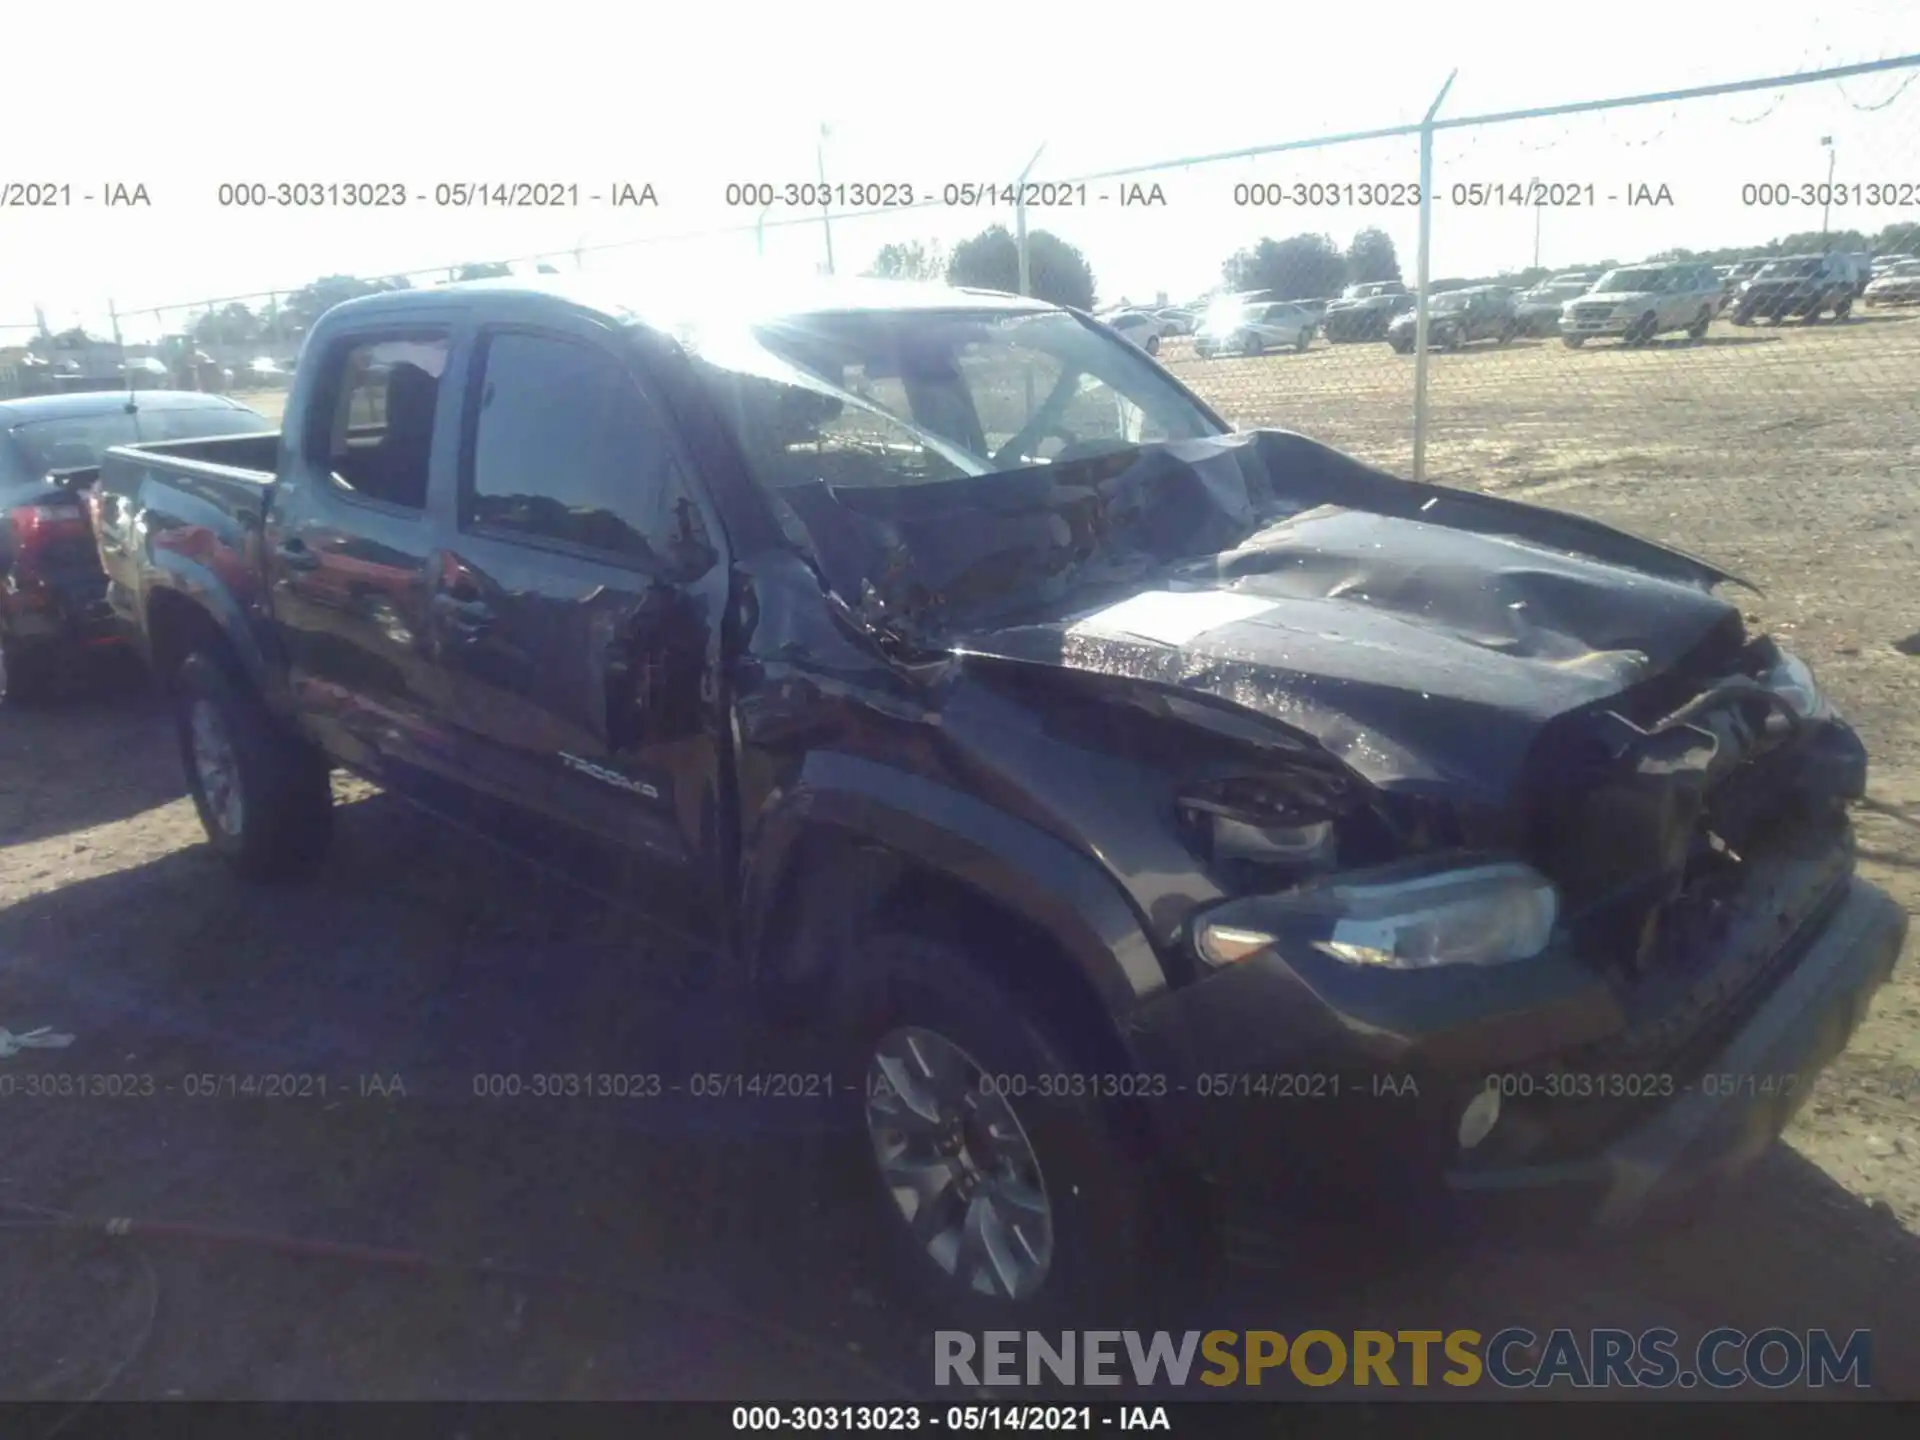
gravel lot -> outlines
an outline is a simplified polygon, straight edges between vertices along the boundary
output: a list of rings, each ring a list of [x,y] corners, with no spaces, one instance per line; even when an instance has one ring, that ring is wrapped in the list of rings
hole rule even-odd
[[[0,1026],[72,1033],[72,1046],[0,1058],[0,1078],[48,1071],[159,1076],[175,1093],[107,1099],[7,1097],[0,1200],[346,1241],[594,1276],[601,1290],[178,1240],[107,1242],[18,1231],[0,1246],[0,1394],[22,1398],[185,1396],[214,1398],[752,1396],[874,1396],[928,1379],[923,1337],[870,1293],[842,1217],[807,1179],[811,1141],[790,1110],[689,1102],[624,1119],[554,1103],[476,1100],[475,1073],[720,1067],[738,1040],[699,1023],[701,978],[627,925],[346,780],[336,845],[318,881],[299,889],[251,891],[230,881],[204,850],[162,711],[137,683],[108,675],[49,710],[0,716]],[[1733,331],[1631,351],[1527,342],[1433,358],[1433,477],[1578,510],[1705,555],[1754,581],[1751,615],[1799,647],[1867,738],[1876,767],[1859,823],[1868,876],[1920,909],[1920,661],[1897,647],[1919,631],[1920,316],[1864,316],[1845,325]],[[1751,1185],[1690,1229],[1603,1251],[1519,1247],[1368,1258],[1316,1243],[1233,1268],[1192,1319],[1202,1327],[1618,1325],[1873,1328],[1878,1389],[1920,1399],[1920,974],[1911,952],[1872,1016]],[[1406,471],[1413,362],[1374,344],[1201,363],[1176,342],[1161,358],[1238,422],[1293,427]],[[186,1097],[187,1075],[325,1075],[324,1098]]]

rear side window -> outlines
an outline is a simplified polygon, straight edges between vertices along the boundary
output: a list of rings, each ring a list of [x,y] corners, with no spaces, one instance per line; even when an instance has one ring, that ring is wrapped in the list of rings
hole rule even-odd
[[[141,438],[134,417],[121,408],[108,413],[25,421],[13,429],[15,444],[29,476],[38,479],[50,471],[81,468],[99,464],[104,451],[110,447],[135,443]]]
[[[553,336],[501,331],[486,342],[477,414],[470,442],[464,520],[468,525],[584,548],[642,562],[666,556],[677,539],[698,538],[699,522],[689,488],[670,448],[667,425],[617,358],[593,345]]]
[[[319,413],[327,423],[326,435],[318,437],[328,470],[336,485],[365,498],[417,511],[425,507],[432,435],[442,396],[449,346],[446,332],[423,331],[354,340],[337,351],[331,361]]]
[[[275,428],[268,420],[253,411],[222,406],[142,410],[137,414],[138,426],[142,441],[170,441],[267,432]]]

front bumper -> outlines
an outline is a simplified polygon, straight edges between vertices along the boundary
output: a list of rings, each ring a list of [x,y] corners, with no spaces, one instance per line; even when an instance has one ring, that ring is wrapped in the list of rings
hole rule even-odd
[[[1473,1225],[1484,1220],[1627,1225],[1648,1206],[1736,1175],[1769,1147],[1849,1038],[1896,962],[1908,928],[1905,912],[1881,891],[1851,875],[1848,849],[1809,853],[1782,859],[1750,897],[1723,948],[1651,1022],[1630,1023],[1610,982],[1569,956],[1552,955],[1505,972],[1405,973],[1386,989],[1340,966],[1262,955],[1163,996],[1142,1009],[1130,1035],[1137,1064],[1165,1085],[1153,1116],[1160,1145],[1209,1180],[1234,1224],[1269,1229],[1277,1213]],[[1529,1101],[1508,1100],[1493,1133],[1473,1150],[1462,1149],[1457,1127],[1466,1104],[1496,1080],[1525,1080]],[[1576,1081],[1610,1088],[1545,1101],[1543,1076],[1573,1069]],[[1779,922],[1788,912],[1805,917],[1785,936]]]
[[[1818,1074],[1843,1051],[1897,962],[1908,928],[1908,915],[1888,894],[1855,878],[1816,939],[1780,985],[1673,1100],[1593,1157],[1584,1160],[1477,1172],[1450,1171],[1445,1179],[1451,1193],[1470,1200],[1528,1202],[1549,1192],[1586,1197],[1585,1218],[1604,1230],[1622,1228],[1649,1212],[1736,1177],[1767,1151],[1812,1092]]]
[[[126,636],[106,599],[106,575],[95,574],[42,576],[13,574],[0,581],[0,604],[6,629],[16,643],[51,649],[120,645]]]
[[[1639,320],[1639,315],[1620,312],[1601,317],[1582,318],[1562,316],[1559,322],[1559,329],[1562,335],[1591,336],[1604,337],[1622,335]]]

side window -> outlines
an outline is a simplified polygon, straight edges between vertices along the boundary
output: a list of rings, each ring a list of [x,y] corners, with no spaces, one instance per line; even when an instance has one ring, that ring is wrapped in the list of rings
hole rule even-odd
[[[471,437],[465,522],[643,560],[668,557],[678,544],[705,545],[705,535],[689,489],[669,449],[665,425],[615,357],[581,342],[515,332],[495,333],[486,346],[478,410]]]
[[[142,409],[137,416],[142,440],[153,441],[173,441],[270,432],[274,429],[272,423],[251,411],[209,406],[172,409]]]
[[[450,349],[447,333],[427,331],[354,341],[338,352],[320,411],[329,425],[321,447],[331,478],[342,488],[370,499],[419,511],[425,507],[432,436]]]

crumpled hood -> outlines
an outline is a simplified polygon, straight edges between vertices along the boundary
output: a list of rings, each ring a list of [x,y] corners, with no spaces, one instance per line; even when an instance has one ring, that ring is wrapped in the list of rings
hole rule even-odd
[[[1113,456],[956,483],[836,495],[842,563],[820,556],[834,589],[846,597],[844,544],[866,524],[891,558],[854,608],[870,626],[974,659],[1058,668],[1205,694],[1278,721],[1320,744],[1377,786],[1457,793],[1503,804],[1519,778],[1529,745],[1551,720],[1669,670],[1718,628],[1739,626],[1738,609],[1709,590],[1732,577],[1710,565],[1581,517],[1397,478],[1295,434],[1267,431],[1132,450]]]

